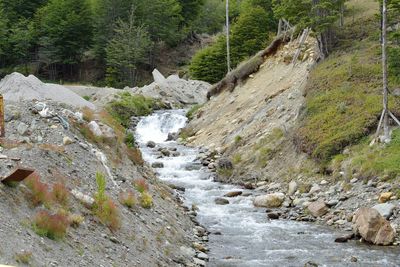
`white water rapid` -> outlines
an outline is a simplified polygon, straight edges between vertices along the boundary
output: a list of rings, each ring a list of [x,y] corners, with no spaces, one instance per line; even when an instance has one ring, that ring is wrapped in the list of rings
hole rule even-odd
[[[252,196],[241,196],[230,199],[230,204],[223,206],[215,204],[214,200],[228,192],[236,190],[251,193],[251,192],[235,186],[218,183],[213,181],[213,174],[196,160],[199,151],[194,148],[185,147],[173,141],[165,142],[169,133],[176,132],[186,124],[186,119],[182,110],[156,112],[150,116],[143,118],[137,126],[136,138],[140,145],[145,160],[149,163],[160,162],[164,163],[164,168],[156,169],[159,179],[186,188],[184,195],[186,205],[196,204],[199,209],[197,218],[199,222],[211,232],[208,245],[210,249],[208,266],[250,267],[267,266],[294,266],[301,267],[310,261],[322,266],[400,266],[399,248],[387,248],[370,246],[354,241],[344,244],[334,243],[334,238],[340,235],[326,228],[312,224],[280,220],[268,220],[264,209],[254,208],[252,204]],[[159,158],[158,147],[167,148],[176,148],[181,156]],[[157,146],[151,149],[146,146],[147,141],[154,141]],[[352,257],[356,258],[357,262],[351,261]]]

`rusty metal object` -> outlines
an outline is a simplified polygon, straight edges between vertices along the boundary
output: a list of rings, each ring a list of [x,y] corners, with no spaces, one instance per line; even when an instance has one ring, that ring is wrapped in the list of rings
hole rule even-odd
[[[5,137],[5,125],[4,104],[4,100],[2,95],[0,95],[0,137]]]
[[[15,169],[11,174],[1,180],[2,183],[7,184],[11,184],[16,182],[20,182],[24,180],[34,173],[35,171],[34,169],[26,168],[22,168],[18,167],[20,168]]]

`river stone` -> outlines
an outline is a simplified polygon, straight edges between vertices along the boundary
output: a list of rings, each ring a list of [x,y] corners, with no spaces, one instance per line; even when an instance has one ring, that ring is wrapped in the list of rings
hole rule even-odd
[[[242,195],[243,192],[241,191],[234,191],[230,192],[224,195],[224,197],[231,197],[229,198],[236,197]]]
[[[317,184],[313,184],[313,185],[310,190],[309,192],[310,194],[314,194],[319,192],[321,191],[321,187]]]
[[[380,204],[381,203],[384,203],[388,201],[392,197],[393,193],[391,192],[383,192],[385,193],[381,193],[378,200]]]
[[[228,200],[224,198],[216,198],[215,201],[216,204],[219,205],[225,205],[229,204],[229,200]]]
[[[180,251],[181,251],[183,255],[187,256],[189,259],[189,257],[193,257],[196,255],[196,251],[193,248],[182,246],[180,247]]]
[[[377,210],[380,214],[382,216],[387,219],[392,215],[395,208],[395,205],[388,203],[381,203],[383,204],[378,204],[372,207],[373,209]]]
[[[320,199],[316,201],[309,204],[307,208],[311,214],[312,215],[315,217],[320,217],[324,215],[328,212],[328,208],[325,203],[322,199]]]
[[[155,162],[150,165],[154,168],[164,168],[164,164],[161,162]]]
[[[171,152],[167,149],[162,149],[161,152],[162,155],[168,157],[170,156]]]
[[[288,186],[288,195],[290,196],[294,195],[294,194],[297,190],[298,189],[298,185],[296,181],[291,181]]]
[[[152,141],[148,141],[150,142],[147,142],[146,146],[150,148],[155,148],[156,144],[156,143]]]
[[[209,258],[209,256],[203,252],[201,252],[197,254],[197,258],[198,258],[202,260],[208,260]]]
[[[360,235],[365,241],[378,245],[391,245],[394,241],[396,235],[395,231],[387,220],[381,216],[379,212],[375,209],[371,208],[364,208],[359,209],[353,219],[353,230],[356,235]]]
[[[18,133],[22,136],[26,135],[28,134],[28,130],[29,126],[26,124],[22,122],[20,123],[19,124],[17,128]]]
[[[91,121],[88,125],[89,130],[97,137],[98,137],[102,136],[102,132],[100,128],[100,127],[96,121]]]
[[[285,198],[285,195],[282,193],[273,193],[271,194],[263,195],[255,197],[255,198],[253,201],[254,206],[258,207],[275,208],[280,207],[282,204]]]
[[[206,266],[206,262],[203,260],[197,258],[193,258],[194,263],[199,266]]]
[[[63,144],[65,145],[69,145],[75,142],[73,141],[75,140],[73,140],[69,137],[68,136],[64,136],[63,139]]]

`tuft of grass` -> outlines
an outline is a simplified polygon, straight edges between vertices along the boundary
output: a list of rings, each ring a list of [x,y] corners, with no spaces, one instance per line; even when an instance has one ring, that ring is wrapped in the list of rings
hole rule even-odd
[[[77,228],[83,223],[85,219],[82,215],[77,214],[73,214],[68,217],[68,219],[70,224],[73,228]]]
[[[153,205],[153,199],[151,195],[147,192],[146,191],[142,193],[141,194],[140,201],[141,207],[145,208],[146,209],[150,209]]]
[[[40,176],[36,172],[30,176],[26,179],[25,180],[25,184],[29,190],[30,191],[28,195],[31,202],[34,206],[38,206],[42,204],[48,207],[51,203],[51,194],[50,194],[48,185],[40,181]]]
[[[135,142],[135,138],[133,133],[129,132],[130,133],[127,133],[124,139],[124,143],[126,144],[128,148],[134,148],[136,146]]]
[[[196,114],[203,105],[198,104],[193,106],[192,106],[186,114],[186,117],[190,120],[194,119],[195,114]]]
[[[239,164],[242,160],[242,158],[240,154],[235,154],[232,159],[232,162],[235,164]]]
[[[87,95],[86,95],[82,97],[84,98],[83,99],[87,100],[85,101],[90,101],[91,99],[91,97]]]
[[[145,179],[143,178],[138,178],[140,179],[135,179],[134,182],[134,186],[137,191],[141,193],[147,192],[149,189],[148,185]]]
[[[242,137],[238,135],[239,136],[235,136],[234,141],[234,142],[237,146],[242,140]]]
[[[370,140],[366,139],[358,145],[352,148],[352,154],[351,163],[352,167],[358,170],[362,175],[367,177],[371,177],[379,175],[387,175],[391,179],[395,178],[400,176],[400,129],[395,129],[392,134],[392,141],[388,144],[379,144],[372,146],[368,146]]]
[[[57,203],[58,203],[64,207],[67,207],[69,203],[69,198],[70,194],[68,189],[66,188],[65,184],[61,183],[57,183],[53,185],[53,188],[51,194],[52,200]]]
[[[95,202],[93,207],[94,213],[100,220],[103,224],[107,226],[111,231],[115,231],[119,229],[121,225],[120,219],[120,215],[119,210],[116,204],[107,196],[105,192],[106,184],[106,179],[104,175],[100,173],[96,173],[96,181],[98,189],[95,195]]]
[[[129,208],[133,208],[136,205],[137,201],[135,196],[133,192],[131,191],[127,191],[129,192],[122,192],[120,195],[119,199],[121,204]]]
[[[55,214],[51,214],[47,211],[42,210],[38,212],[34,219],[33,228],[36,233],[41,236],[46,237],[53,240],[58,240],[64,238],[67,232],[68,227],[69,223],[68,217],[64,214],[60,213]]]
[[[14,257],[14,258],[16,262],[22,264],[29,265],[33,255],[33,253],[29,251],[23,251],[19,253],[16,253]]]

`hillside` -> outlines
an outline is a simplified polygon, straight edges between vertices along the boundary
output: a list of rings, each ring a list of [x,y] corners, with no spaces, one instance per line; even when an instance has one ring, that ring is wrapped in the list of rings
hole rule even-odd
[[[304,210],[305,214],[309,214],[308,205],[321,198],[330,211],[316,220],[343,229],[351,227],[351,219],[359,207],[365,206],[372,207],[381,202],[382,193],[390,197],[391,222],[395,229],[399,226],[398,199],[400,190],[398,160],[400,155],[398,151],[399,135],[393,123],[392,141],[389,145],[381,144],[369,145],[373,139],[381,111],[382,96],[381,55],[379,39],[379,6],[375,1],[348,1],[344,27],[338,29],[335,45],[328,58],[316,64],[316,42],[312,37],[308,38],[299,62],[294,66],[291,62],[298,46],[296,40],[281,47],[276,54],[266,58],[260,69],[230,91],[224,90],[192,114],[193,119],[185,130],[183,136],[189,145],[206,147],[218,153],[233,164],[232,170],[217,167],[218,181],[240,184],[261,194],[286,193],[284,207]],[[391,94],[390,101],[392,111],[398,115],[398,98]],[[390,88],[396,88],[400,85],[392,75]],[[282,214],[292,214],[283,208]]]
[[[187,266],[193,265],[192,242],[196,240],[193,231],[195,224],[189,217],[179,198],[172,189],[158,180],[153,171],[142,159],[140,151],[135,146],[132,134],[127,134],[120,124],[103,109],[93,109],[93,105],[64,87],[44,84],[33,76],[28,78],[16,73],[2,81],[1,92],[5,93],[5,115],[6,137],[0,139],[0,175],[3,181],[0,185],[1,238],[0,251],[0,263],[9,265],[54,266]],[[3,180],[19,168],[34,170],[33,174],[22,182],[7,182]],[[82,110],[81,103],[88,105]],[[34,100],[40,95],[42,100]],[[18,98],[12,97],[20,93]]]

